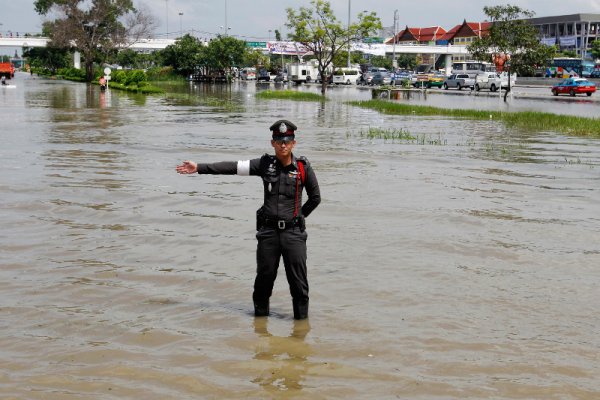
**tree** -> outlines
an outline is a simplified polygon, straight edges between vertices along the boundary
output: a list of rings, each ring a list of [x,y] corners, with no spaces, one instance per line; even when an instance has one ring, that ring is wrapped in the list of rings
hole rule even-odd
[[[51,47],[39,47],[35,48],[28,48],[23,50],[23,57],[27,58],[31,67],[47,69],[54,73],[59,69],[68,67],[72,60],[67,49],[58,49]]]
[[[176,40],[175,44],[167,46],[161,53],[162,64],[172,66],[175,72],[181,75],[186,76],[193,74],[201,63],[201,55],[204,50],[204,45],[199,39],[188,34]]]
[[[311,0],[312,8],[301,7],[296,11],[291,8],[286,9],[288,21],[286,25],[291,31],[288,38],[302,44],[313,53],[315,58],[318,62],[318,68],[320,76],[325,77],[328,69],[339,52],[347,50],[351,42],[359,41],[381,29],[381,22],[374,12],[368,14],[358,13],[358,21],[345,28],[337,19],[332,10],[329,2],[325,0]],[[321,94],[325,94],[327,86],[327,79],[322,79]]]
[[[266,55],[261,51],[257,49],[248,50],[244,61],[245,65],[257,67],[260,66],[265,68],[270,71],[271,67],[271,60],[270,55]]]
[[[510,89],[510,78],[511,70],[516,70],[530,68],[536,65],[545,65],[554,55],[554,47],[541,44],[538,30],[525,19],[534,16],[533,12],[509,4],[498,6],[484,6],[484,11],[492,24],[488,32],[480,38],[477,38],[466,48],[475,59],[482,61],[491,61],[495,58],[503,58],[508,61],[509,85],[504,98],[505,102]]]
[[[600,59],[600,40],[597,39],[593,41],[591,45],[591,54],[594,59]]]
[[[232,67],[242,65],[246,57],[248,50],[245,41],[229,36],[219,36],[215,39],[211,40],[201,56],[201,63],[213,71],[221,71],[225,72],[230,71]]]
[[[135,9],[131,0],[96,0],[91,2],[84,0],[35,0],[34,5],[37,13],[44,16],[52,12],[58,16],[55,20],[46,22],[45,29],[50,32],[50,46],[57,48],[74,48],[81,52],[84,60],[87,80],[91,81],[94,77],[93,67],[95,62],[103,62],[106,57],[120,48],[127,47],[145,37],[149,37],[155,25],[155,21],[148,11]]]

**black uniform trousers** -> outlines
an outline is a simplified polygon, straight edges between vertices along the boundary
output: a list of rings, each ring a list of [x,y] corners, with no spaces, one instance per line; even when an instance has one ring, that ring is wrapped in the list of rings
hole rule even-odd
[[[258,241],[257,248],[257,273],[254,286],[253,300],[255,305],[256,315],[269,315],[269,302],[282,256],[291,295],[293,300],[294,319],[305,319],[308,314],[309,289],[307,275],[307,249],[306,245],[307,235],[306,231],[297,226],[282,230],[276,228],[264,227],[259,230],[256,235]]]

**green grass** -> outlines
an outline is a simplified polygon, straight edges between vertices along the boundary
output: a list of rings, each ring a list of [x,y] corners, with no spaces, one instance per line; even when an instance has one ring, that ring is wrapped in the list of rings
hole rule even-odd
[[[164,94],[165,91],[157,87],[145,84],[140,86],[134,84],[127,86],[119,83],[113,82],[109,82],[109,87],[115,89],[138,93],[147,94]]]
[[[279,90],[275,91],[269,90],[257,92],[256,96],[257,98],[266,99],[282,99],[300,101],[324,101],[327,99],[325,97],[315,93],[305,92],[301,92],[290,90]]]
[[[388,129],[369,127],[366,131],[362,130],[359,133],[361,137],[366,137],[370,139],[398,140],[412,141],[417,139],[406,130],[402,129],[394,129],[392,128]]]
[[[417,105],[410,105],[381,100],[369,100],[367,101],[353,101],[348,103],[352,105],[376,110],[383,113],[398,115],[439,116],[444,116],[461,119],[486,120],[491,119],[502,122],[508,127],[531,131],[552,131],[571,135],[600,137],[600,119],[530,111],[518,112],[505,112],[462,109],[449,109]]]

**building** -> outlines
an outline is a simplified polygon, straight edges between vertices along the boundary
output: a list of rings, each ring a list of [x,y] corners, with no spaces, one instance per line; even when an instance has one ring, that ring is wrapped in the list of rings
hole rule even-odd
[[[457,25],[452,28],[435,43],[441,45],[445,45],[449,44],[454,45],[460,45],[467,46],[477,38],[480,38],[488,32],[492,24],[493,23],[487,21],[481,22],[467,22],[465,19],[462,24]],[[453,61],[466,61],[470,57],[467,55],[463,56],[457,56],[453,57]]]
[[[600,14],[573,14],[569,15],[532,18],[527,20],[539,30],[542,43],[549,45],[557,45],[560,51],[570,50],[575,51],[578,57],[589,59],[593,58],[590,53],[591,43],[600,38]]]
[[[384,43],[387,44],[416,45],[434,45],[446,34],[446,30],[440,26],[436,26],[423,28],[409,28],[407,25],[405,28],[389,39]],[[433,55],[427,54],[420,54],[418,57],[422,63],[429,64],[435,64],[437,60],[435,59]]]

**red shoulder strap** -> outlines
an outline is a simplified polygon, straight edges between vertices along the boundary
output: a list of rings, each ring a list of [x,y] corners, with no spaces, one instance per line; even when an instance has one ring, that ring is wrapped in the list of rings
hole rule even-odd
[[[305,171],[304,164],[303,162],[298,160],[297,163],[299,173],[297,176],[296,182],[295,201],[294,214],[294,218],[298,215],[299,205],[299,190],[300,190],[299,186],[300,180],[304,185],[305,181]]]
[[[299,172],[300,174],[300,178],[303,184],[305,181],[305,171],[304,164],[302,161],[298,161],[297,163]]]

